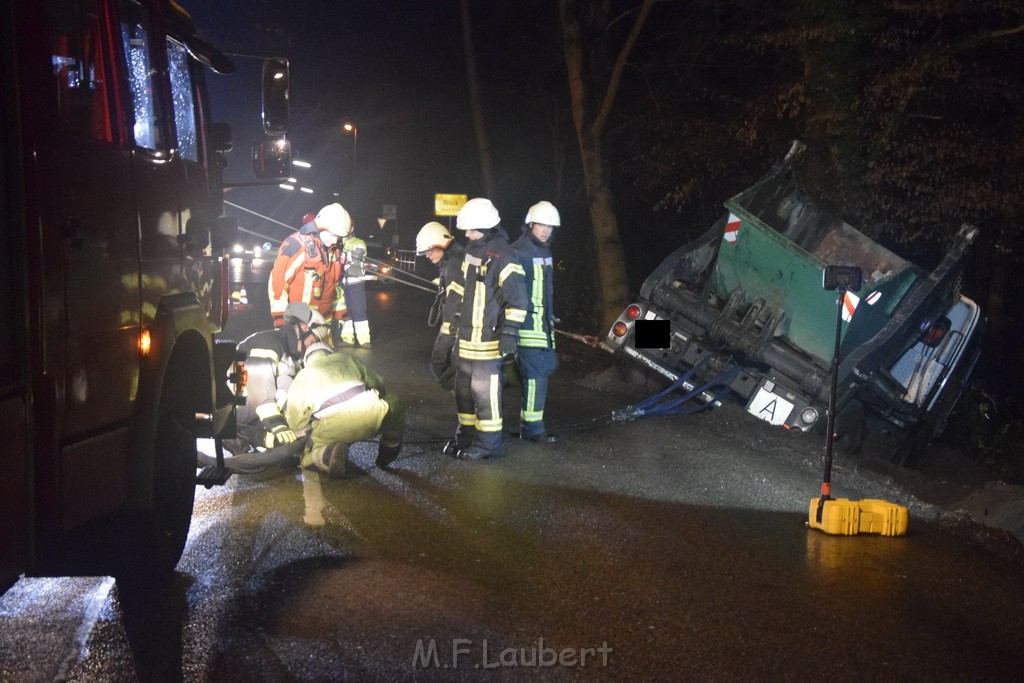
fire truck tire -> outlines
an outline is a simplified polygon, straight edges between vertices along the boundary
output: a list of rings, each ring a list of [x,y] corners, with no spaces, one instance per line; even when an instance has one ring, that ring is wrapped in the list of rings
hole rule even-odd
[[[189,397],[188,384],[181,367],[172,364],[168,369],[159,405],[155,441],[153,507],[141,513],[136,521],[131,556],[124,558],[123,569],[116,578],[131,581],[144,580],[148,581],[170,578],[182,554],[189,530],[194,502],[197,459],[195,423],[195,410]]]

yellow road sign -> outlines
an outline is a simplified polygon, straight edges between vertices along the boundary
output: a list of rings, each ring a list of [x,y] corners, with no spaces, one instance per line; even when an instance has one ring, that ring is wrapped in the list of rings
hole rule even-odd
[[[435,215],[440,216],[456,216],[461,208],[468,200],[468,195],[462,194],[435,194]]]

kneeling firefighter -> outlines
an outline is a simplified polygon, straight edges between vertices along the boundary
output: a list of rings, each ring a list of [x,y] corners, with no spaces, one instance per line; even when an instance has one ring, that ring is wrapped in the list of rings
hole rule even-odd
[[[282,411],[286,401],[289,387],[299,370],[304,353],[311,344],[325,341],[330,331],[322,315],[304,302],[291,302],[284,310],[282,327],[254,333],[238,344],[238,351],[245,355],[246,370],[248,377],[246,403],[237,409],[239,441],[225,444],[234,452],[244,452],[256,447],[270,448],[294,442],[297,437],[294,431],[289,429]]]
[[[382,380],[356,358],[345,352],[333,352],[325,343],[312,344],[306,351],[303,368],[291,383],[285,414],[289,427],[297,433],[309,429],[310,441],[301,458],[301,466],[322,471],[333,479],[345,476],[349,448],[353,442],[364,441],[380,433],[376,465],[384,469],[396,459],[402,449],[405,421],[405,403],[397,395],[387,393]]]

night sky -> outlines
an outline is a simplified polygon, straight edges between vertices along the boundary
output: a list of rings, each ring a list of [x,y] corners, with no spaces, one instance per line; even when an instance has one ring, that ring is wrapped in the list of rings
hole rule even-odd
[[[458,1],[302,0],[286,3],[245,0],[188,0],[184,3],[203,35],[226,52],[285,56],[290,60],[292,77],[292,141],[296,158],[312,162],[313,169],[294,168],[296,180],[321,192],[315,195],[288,192],[275,187],[231,190],[226,199],[292,224],[329,201],[340,201],[353,214],[358,235],[373,236],[385,204],[397,205],[402,247],[410,248],[413,235],[423,223],[433,219],[434,193],[481,195],[483,190],[466,82]],[[554,3],[510,2],[472,2],[480,72],[494,160],[498,207],[507,229],[517,226],[529,205],[556,192],[550,169],[551,128],[538,119],[549,114],[530,104],[551,99],[528,95],[539,89],[559,87],[565,101],[563,66],[555,58],[560,47],[548,32],[540,46],[537,25],[555,26],[554,16],[538,19],[539,8],[554,13]],[[227,77],[210,74],[214,118],[231,123],[235,148],[229,155],[228,181],[251,180],[250,146],[263,139],[258,116],[258,58],[233,57],[240,73]],[[282,236],[285,231],[231,209],[243,226]],[[341,130],[346,120],[357,124],[358,138]]]

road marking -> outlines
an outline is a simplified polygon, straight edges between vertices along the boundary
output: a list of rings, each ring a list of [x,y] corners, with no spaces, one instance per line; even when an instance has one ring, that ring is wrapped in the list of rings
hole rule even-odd
[[[114,577],[104,577],[91,593],[86,594],[87,601],[83,618],[75,634],[75,644],[78,650],[70,652],[61,665],[55,680],[66,680],[69,669],[73,666],[87,657],[89,653],[88,641],[97,621],[115,583]]]
[[[309,526],[322,526],[326,524],[323,513],[325,507],[319,474],[314,471],[304,470],[301,475],[303,486],[304,512],[303,522]]]

